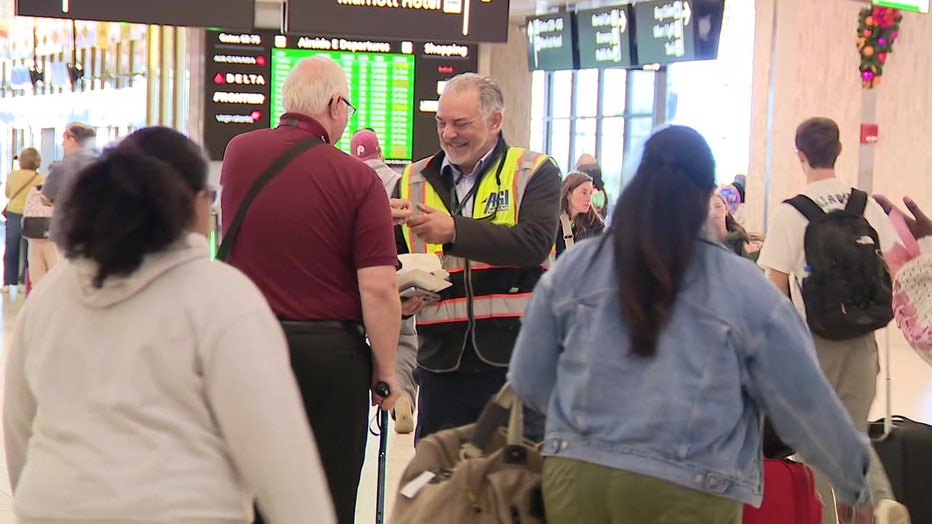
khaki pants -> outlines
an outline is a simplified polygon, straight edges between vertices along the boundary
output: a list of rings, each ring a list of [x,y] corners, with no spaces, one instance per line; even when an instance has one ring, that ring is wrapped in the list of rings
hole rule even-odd
[[[823,372],[835,391],[859,431],[867,433],[868,415],[876,394],[876,379],[879,372],[878,349],[874,333],[860,338],[842,341],[832,341],[813,335],[818,361]],[[882,499],[894,499],[891,486],[878,456],[872,446],[869,446],[870,464],[868,480],[874,504]],[[824,502],[823,515],[823,524],[833,524],[837,522],[832,488],[827,478],[819,470],[814,470],[816,487]]]
[[[549,457],[544,461],[543,492],[548,524],[696,524],[741,524],[743,507],[739,502],[677,485],[660,479],[571,459]]]
[[[28,263],[30,280],[33,287],[54,267],[58,260],[58,256],[57,249],[52,241],[45,239],[28,239]]]

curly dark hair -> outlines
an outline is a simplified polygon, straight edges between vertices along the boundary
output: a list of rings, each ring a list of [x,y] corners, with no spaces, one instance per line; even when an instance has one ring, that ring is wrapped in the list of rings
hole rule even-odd
[[[70,189],[69,197],[56,212],[56,224],[63,250],[68,258],[87,258],[97,263],[98,271],[93,283],[100,288],[109,275],[129,275],[139,268],[145,255],[160,251],[178,239],[191,224],[195,215],[194,200],[197,193],[206,189],[207,164],[199,147],[181,134],[167,128],[147,128],[133,134],[117,146],[109,150],[79,174]]]

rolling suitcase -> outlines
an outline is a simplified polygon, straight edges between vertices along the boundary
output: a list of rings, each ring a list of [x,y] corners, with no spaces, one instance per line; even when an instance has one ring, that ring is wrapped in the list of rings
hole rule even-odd
[[[869,428],[869,433],[874,447],[882,462],[896,499],[907,507],[912,524],[932,524],[932,500],[929,496],[932,483],[932,426],[900,416],[891,416],[890,389],[890,371],[889,340],[884,343],[886,347],[886,418],[872,422]]]
[[[743,524],[821,524],[823,503],[816,489],[812,470],[804,464],[787,459],[764,459],[764,497],[760,509],[746,504],[743,509]]]

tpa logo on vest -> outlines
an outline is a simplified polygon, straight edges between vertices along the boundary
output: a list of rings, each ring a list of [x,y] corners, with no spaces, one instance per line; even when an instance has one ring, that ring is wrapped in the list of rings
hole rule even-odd
[[[496,212],[506,212],[510,210],[510,205],[511,197],[509,188],[495,193],[491,193],[485,203],[484,215],[490,215]]]

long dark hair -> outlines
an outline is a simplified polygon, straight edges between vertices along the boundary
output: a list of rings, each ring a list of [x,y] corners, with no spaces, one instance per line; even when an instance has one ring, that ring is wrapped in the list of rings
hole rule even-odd
[[[709,145],[699,133],[689,127],[671,126],[657,132],[647,141],[641,162],[634,177],[622,194],[614,212],[611,236],[614,249],[623,321],[629,328],[633,353],[645,357],[655,355],[658,337],[668,321],[683,278],[691,262],[695,242],[706,222],[710,197],[715,185],[715,164]]]
[[[569,216],[569,199],[571,195],[578,187],[587,182],[593,182],[592,177],[580,171],[572,171],[565,176],[561,188],[561,211]],[[588,210],[584,213],[578,215],[573,220],[580,235],[584,237],[588,231],[595,229],[604,224],[603,219],[596,210],[594,205],[590,205]]]
[[[56,210],[56,228],[60,231],[62,248],[68,258],[87,258],[99,265],[93,284],[100,288],[109,275],[129,275],[139,268],[145,255],[160,251],[178,239],[193,222],[195,195],[206,188],[207,164],[198,146],[182,135],[168,128],[148,128],[133,134],[117,146],[107,151],[95,162],[83,170],[76,178],[60,208]]]

